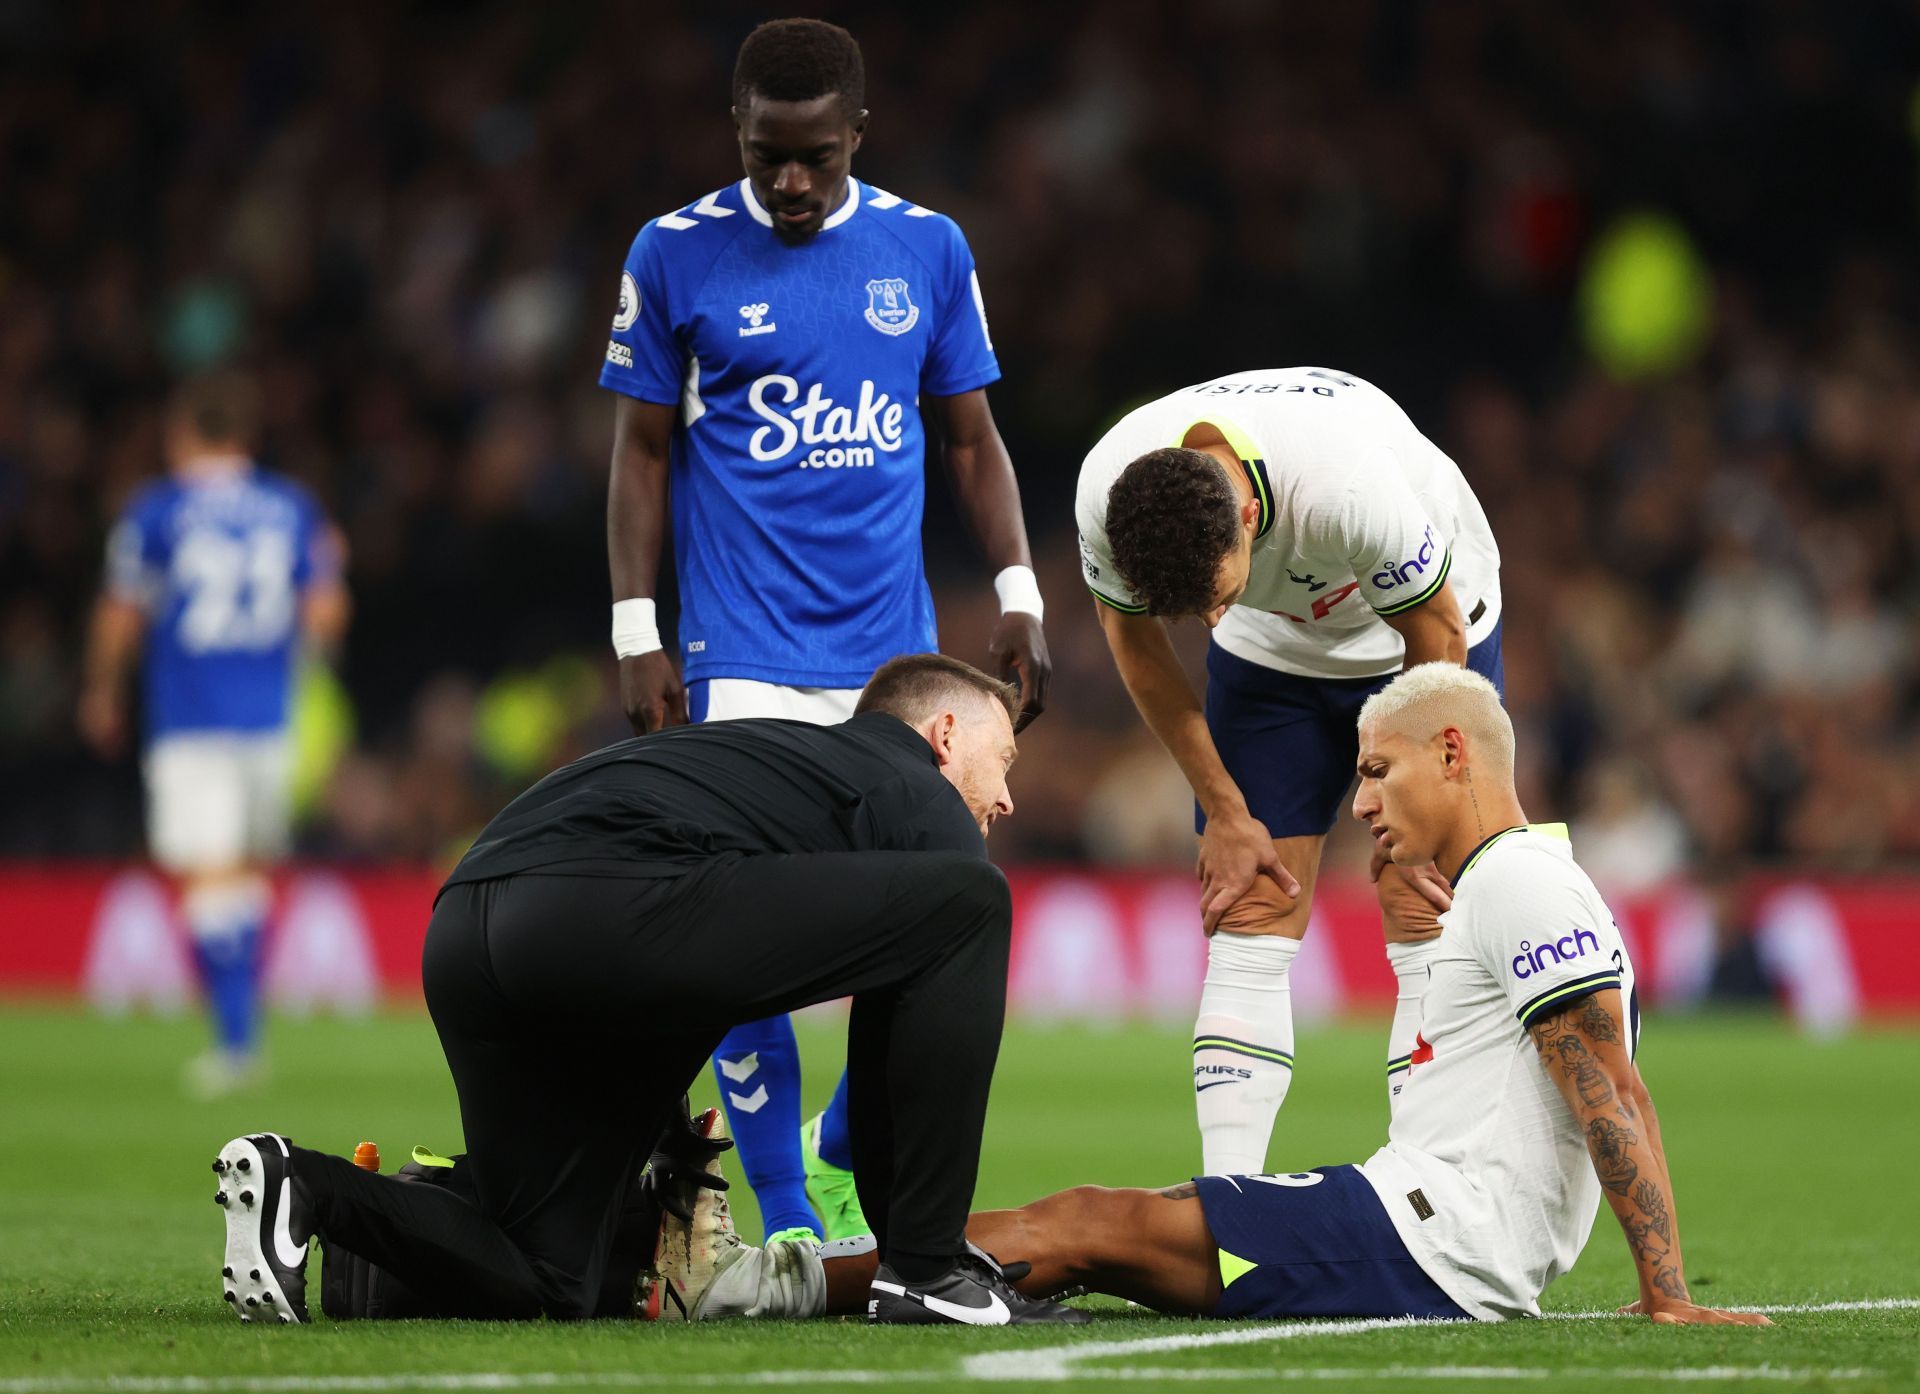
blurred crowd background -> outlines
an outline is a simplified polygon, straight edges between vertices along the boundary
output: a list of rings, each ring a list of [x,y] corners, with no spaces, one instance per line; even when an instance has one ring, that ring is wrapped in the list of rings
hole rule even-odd
[[[1191,857],[1190,809],[1181,779],[1131,713],[1077,575],[1069,506],[1080,455],[1112,419],[1144,398],[1242,367],[1325,363],[1378,382],[1458,461],[1489,510],[1503,551],[1507,664],[1530,813],[1575,822],[1585,864],[1615,888],[1778,863],[1846,869],[1920,862],[1920,257],[1920,19],[1910,5],[1772,0],[1690,4],[1116,2],[1041,6],[983,1],[949,6],[817,5],[864,43],[872,123],[855,175],[955,216],[973,242],[1005,379],[990,395],[1021,476],[1057,670],[1049,713],[1026,738],[1000,857],[1181,864]],[[86,750],[73,724],[78,656],[110,519],[159,462],[158,406],[181,373],[224,362],[257,372],[270,403],[265,460],[316,488],[347,532],[356,619],[336,667],[310,673],[303,703],[303,848],[340,859],[446,858],[534,774],[623,733],[607,636],[604,497],[613,402],[595,383],[623,251],[641,223],[740,177],[727,109],[733,49],[766,9],[733,4],[247,6],[0,2],[0,855],[122,855],[141,846],[137,768]],[[946,649],[981,662],[995,606],[986,574],[935,470],[925,532]]]

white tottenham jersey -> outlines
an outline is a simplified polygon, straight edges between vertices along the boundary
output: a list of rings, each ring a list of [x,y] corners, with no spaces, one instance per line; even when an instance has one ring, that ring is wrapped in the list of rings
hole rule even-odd
[[[1411,610],[1450,580],[1474,645],[1491,632],[1500,615],[1499,554],[1484,513],[1454,461],[1421,434],[1392,398],[1364,381],[1329,369],[1299,367],[1237,373],[1179,391],[1133,410],[1109,430],[1085,457],[1078,481],[1076,511],[1084,578],[1100,602],[1128,614],[1145,611],[1114,565],[1106,528],[1108,492],[1128,464],[1149,451],[1181,444],[1193,426],[1212,424],[1239,454],[1261,510],[1247,590],[1214,632],[1214,641],[1236,656],[1266,667],[1312,677],[1369,677],[1399,670],[1404,660],[1403,638],[1379,617]]]
[[[1361,1166],[1414,1259],[1463,1310],[1486,1320],[1539,1314],[1538,1295],[1573,1264],[1590,1236],[1602,1194],[1579,1124],[1547,1072],[1524,1028],[1540,1016],[1597,991],[1619,988],[1632,1051],[1639,1027],[1633,968],[1609,910],[1573,857],[1564,824],[1543,824],[1504,831],[1477,849],[1460,871],[1421,1005],[1422,1022],[1387,1144]]]

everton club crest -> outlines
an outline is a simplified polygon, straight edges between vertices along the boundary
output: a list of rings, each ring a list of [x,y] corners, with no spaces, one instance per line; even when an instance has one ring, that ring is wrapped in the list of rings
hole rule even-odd
[[[907,281],[899,278],[878,278],[865,283],[870,299],[864,315],[871,326],[888,336],[899,336],[911,330],[917,322],[920,310],[909,298]]]

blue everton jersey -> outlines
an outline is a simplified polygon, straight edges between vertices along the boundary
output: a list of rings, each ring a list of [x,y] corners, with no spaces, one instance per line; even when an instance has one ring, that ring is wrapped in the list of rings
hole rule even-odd
[[[850,179],[848,197],[810,240],[789,245],[744,180],[644,226],[630,248],[600,382],[608,388],[656,404],[679,404],[669,477],[681,609],[678,632],[687,679],[739,677],[799,686],[858,687],[892,655],[936,648],[933,610],[920,552],[926,453],[919,398],[971,392],[998,379],[972,255],[952,220]]]
[[[158,481],[137,494],[113,532],[109,546],[108,586],[111,593],[139,604],[148,614],[144,667],[145,722],[149,739],[179,732],[263,732],[286,725],[298,636],[301,592],[314,581],[332,579],[338,565],[323,514],[306,490],[286,478],[250,470],[208,479]]]

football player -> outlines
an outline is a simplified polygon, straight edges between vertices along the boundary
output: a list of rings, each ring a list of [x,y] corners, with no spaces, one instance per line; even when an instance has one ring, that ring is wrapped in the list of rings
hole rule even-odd
[[[1438,863],[1452,872],[1453,900],[1435,950],[1407,1080],[1385,1144],[1363,1163],[1282,1174],[1206,1176],[1161,1191],[1079,1187],[1022,1208],[971,1216],[968,1240],[1003,1261],[1002,1273],[1028,1296],[1085,1288],[1174,1313],[1223,1317],[1404,1317],[1495,1320],[1538,1315],[1540,1294],[1581,1255],[1603,1198],[1618,1218],[1638,1276],[1639,1295],[1625,1310],[1664,1323],[1768,1325],[1765,1316],[1700,1307],[1689,1294],[1661,1126],[1635,1062],[1639,1031],[1634,969],[1605,903],[1573,857],[1563,824],[1528,824],[1513,787],[1513,732],[1494,687],[1481,676],[1444,662],[1412,668],[1366,702],[1359,715],[1358,791],[1351,808],[1396,867]],[[661,1282],[675,1289],[662,1311],[695,1319],[855,1312],[886,1288],[869,1240],[768,1260],[730,1234],[721,1198],[702,1191],[687,1222],[669,1216],[663,1226]],[[924,1321],[969,1320],[960,1310],[928,1309]]]
[[[920,543],[928,435],[937,432],[956,493],[993,570],[1002,613],[988,646],[1003,677],[1020,676],[1024,724],[1042,709],[1050,667],[1015,476],[984,391],[999,376],[971,251],[953,220],[850,175],[868,124],[861,50],[847,30],[813,19],[763,23],[738,50],[732,110],[746,176],[642,227],[627,257],[600,381],[618,395],[608,503],[614,636],[624,703],[637,732],[680,723],[762,716],[831,724],[850,717],[863,683],[889,657],[938,647]],[[852,1182],[845,1077],[825,1113],[801,1129],[798,1049],[783,1017],[738,1027],[714,1053],[721,1093],[770,1236],[815,1231],[809,1188],[830,1236],[865,1228]],[[678,664],[663,646],[654,601],[669,515],[679,590]]]
[[[1076,504],[1083,569],[1119,673],[1148,725],[1178,762],[1195,795],[1208,964],[1195,1027],[1192,1066],[1205,1173],[1260,1172],[1295,1063],[1289,970],[1308,925],[1321,850],[1352,778],[1356,712],[1396,671],[1434,660],[1462,664],[1502,684],[1498,552],[1485,516],[1457,466],[1381,391],[1351,375],[1315,368],[1246,371],[1178,391],[1128,413],[1092,448],[1081,468]],[[1447,887],[1434,868],[1395,867],[1376,856],[1373,868],[1398,995],[1386,1054],[1390,1105],[1402,1087]],[[1196,615],[1212,628],[1204,708],[1176,657],[1163,623]]]
[[[215,1025],[215,1047],[189,1065],[189,1087],[207,1096],[246,1084],[258,1071],[260,950],[271,899],[270,868],[287,848],[291,803],[290,699],[302,644],[327,652],[338,646],[349,617],[340,538],[312,496],[296,482],[258,468],[254,460],[259,413],[258,392],[246,378],[223,372],[189,382],[178,391],[166,418],[170,475],[134,497],[110,535],[105,585],[93,616],[79,708],[81,732],[103,754],[117,754],[127,742],[127,683],[144,647],[143,710],[148,842],[154,861],[179,881],[180,904]]]

